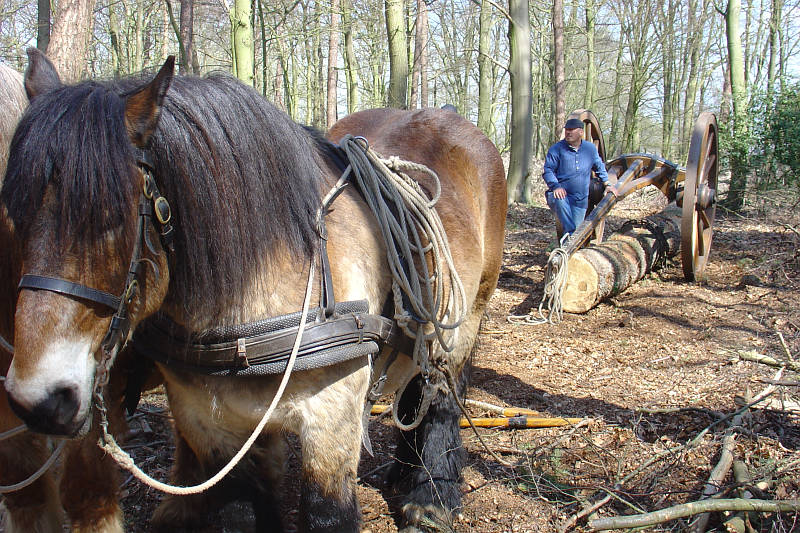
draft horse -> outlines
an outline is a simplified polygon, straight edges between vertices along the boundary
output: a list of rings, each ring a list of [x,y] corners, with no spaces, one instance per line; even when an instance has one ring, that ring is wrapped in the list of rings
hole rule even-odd
[[[53,443],[41,434],[25,431],[0,442],[0,485],[9,489],[3,496],[2,523],[6,533],[52,533],[62,531],[65,510],[74,531],[81,532],[109,533],[123,531],[122,514],[117,500],[118,478],[116,464],[95,445],[100,435],[96,427],[84,437],[68,442],[61,456],[60,476],[55,476],[51,467],[29,484],[28,479],[51,459]],[[0,207],[0,296],[0,335],[4,340],[13,339],[15,306],[17,298],[17,286],[22,268],[20,242],[16,237],[13,224],[5,207]],[[21,74],[0,63],[0,186],[5,174],[10,144],[18,122],[29,102]],[[111,381],[113,392],[109,394],[112,425],[118,432],[126,428],[122,414],[122,395],[129,367],[123,355]],[[0,397],[0,433],[20,427],[23,423],[11,410],[5,392]],[[13,347],[1,346],[0,351],[0,372],[5,376],[11,363]],[[16,185],[25,186],[24,180]]]
[[[36,531],[55,531],[61,524],[61,507],[54,479],[50,473],[46,473],[30,486],[5,494],[3,498],[3,524],[8,532]],[[46,461],[49,455],[47,437],[25,432],[0,441],[0,485],[12,487],[32,474]],[[18,121],[27,105],[22,76],[10,67],[0,64],[0,181],[5,172],[9,146]],[[0,258],[0,335],[9,340],[13,329],[13,312],[16,290],[12,254],[14,243],[4,213],[0,219],[0,244],[3,254]],[[12,412],[4,394],[0,394],[0,432],[12,431],[23,423]],[[0,350],[0,370],[5,377],[13,353],[4,345]]]
[[[391,296],[392,281],[375,218],[357,188],[346,186],[319,224],[321,201],[341,176],[345,162],[337,146],[293,122],[252,90],[229,76],[175,77],[171,57],[151,81],[135,79],[64,86],[46,57],[32,52],[25,85],[35,88],[29,111],[20,122],[0,199],[22,244],[23,276],[16,305],[14,336],[17,351],[5,382],[13,410],[32,428],[51,435],[81,435],[91,423],[96,386],[121,343],[108,339],[158,339],[141,350],[158,360],[175,422],[176,454],[173,482],[189,486],[212,474],[240,448],[273,399],[281,377],[251,357],[250,332],[298,313],[313,264],[327,283],[310,285],[314,301],[362,302],[360,310],[344,313],[343,325],[378,316]],[[277,495],[285,463],[283,431],[297,434],[301,449],[300,530],[312,532],[357,532],[361,519],[354,487],[363,433],[362,416],[367,391],[389,361],[385,393],[392,393],[419,371],[409,356],[384,347],[383,352],[296,367],[280,403],[250,452],[222,483],[204,495],[165,497],[152,520],[158,527],[191,527],[207,508],[230,499],[252,500],[258,531],[282,531]],[[460,384],[485,307],[496,285],[501,260],[505,213],[505,179],[498,151],[476,128],[455,114],[434,110],[382,110],[354,114],[338,123],[329,134],[335,139],[345,132],[362,136],[377,150],[427,165],[438,174],[442,192],[437,207],[466,296],[466,319],[452,335],[452,352],[442,355]],[[459,479],[463,458],[457,423],[459,414],[451,394],[440,387],[418,427],[400,436],[394,479],[406,494],[398,520],[407,531],[427,530],[433,522],[449,528],[450,512],[460,505]],[[399,405],[401,419],[414,418],[423,382],[416,376],[406,388]],[[307,328],[326,322],[327,307],[321,304]],[[421,187],[433,192],[432,178],[419,175]]]

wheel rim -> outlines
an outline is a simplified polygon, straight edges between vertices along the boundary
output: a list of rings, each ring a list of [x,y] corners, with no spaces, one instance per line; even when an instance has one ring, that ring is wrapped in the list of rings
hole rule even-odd
[[[686,281],[694,281],[702,277],[708,260],[713,233],[713,224],[715,215],[718,167],[718,131],[716,118],[712,113],[704,112],[698,118],[691,138],[688,159],[685,172],[681,229],[681,254],[683,271]]]
[[[598,120],[592,111],[585,109],[578,109],[569,114],[568,119],[577,118],[584,123],[584,139],[593,143],[597,149],[601,159],[604,163],[607,159],[606,158],[605,146],[603,137]]]

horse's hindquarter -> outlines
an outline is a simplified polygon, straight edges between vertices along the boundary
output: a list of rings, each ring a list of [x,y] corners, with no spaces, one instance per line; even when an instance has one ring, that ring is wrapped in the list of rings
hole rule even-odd
[[[504,169],[499,154],[493,144],[472,124],[454,113],[433,109],[406,111],[394,109],[378,109],[356,113],[342,119],[333,126],[327,136],[337,142],[346,134],[365,137],[373,149],[385,157],[395,156],[428,166],[436,172],[441,182],[442,192],[436,208],[446,231],[455,264],[467,292],[468,307],[483,309],[495,287],[502,257],[502,249],[506,209]],[[421,173],[412,173],[429,192],[433,190],[430,178]]]

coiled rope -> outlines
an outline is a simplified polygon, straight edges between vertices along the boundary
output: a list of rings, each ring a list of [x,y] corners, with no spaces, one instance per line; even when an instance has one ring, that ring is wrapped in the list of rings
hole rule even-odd
[[[437,174],[426,166],[392,157],[385,158],[371,149],[365,138],[346,135],[339,143],[347,156],[356,182],[377,222],[386,246],[387,258],[392,275],[392,286],[395,311],[394,318],[407,336],[415,340],[413,357],[425,381],[422,403],[412,424],[404,424],[397,418],[397,408],[393,409],[394,423],[405,432],[417,427],[425,414],[436,390],[447,386],[444,376],[440,376],[431,383],[431,373],[435,368],[447,364],[444,360],[431,361],[432,341],[437,340],[444,354],[454,350],[452,332],[461,325],[466,315],[466,295],[453,261],[445,229],[434,207],[441,195],[441,184]],[[433,180],[434,194],[429,198],[418,182],[408,175],[408,170],[426,174]],[[396,394],[396,403],[408,384],[408,380]],[[434,272],[429,271],[429,260]]]
[[[519,324],[537,325],[546,323],[555,324],[563,320],[563,295],[568,279],[568,268],[569,256],[562,246],[552,251],[549,256],[545,271],[543,296],[538,308],[538,316],[533,315],[533,310],[528,315],[510,315],[506,318],[510,323]],[[546,305],[549,314],[545,317],[544,311]]]
[[[445,331],[458,328],[466,315],[466,295],[455,267],[444,227],[434,207],[440,198],[441,190],[440,180],[434,171],[423,165],[393,157],[385,158],[371,149],[363,138],[346,135],[340,143],[348,157],[357,183],[367,203],[377,219],[380,231],[387,245],[387,257],[392,274],[395,309],[395,318],[408,336],[416,340],[419,328],[413,329],[409,326],[412,322],[431,324],[433,333],[423,333],[426,340],[436,338],[445,352],[451,352],[453,348],[445,337]],[[419,171],[431,177],[435,186],[435,193],[430,199],[417,181],[408,176],[405,171]],[[430,273],[425,255],[430,253],[434,272]],[[442,273],[441,264],[447,269]]]

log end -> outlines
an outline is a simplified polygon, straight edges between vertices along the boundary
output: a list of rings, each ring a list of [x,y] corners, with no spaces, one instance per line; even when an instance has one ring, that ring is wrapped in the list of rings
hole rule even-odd
[[[585,313],[591,309],[596,305],[598,296],[598,276],[594,267],[580,254],[575,254],[570,258],[568,268],[569,268],[567,284],[562,299],[562,308],[565,312],[576,313]]]

